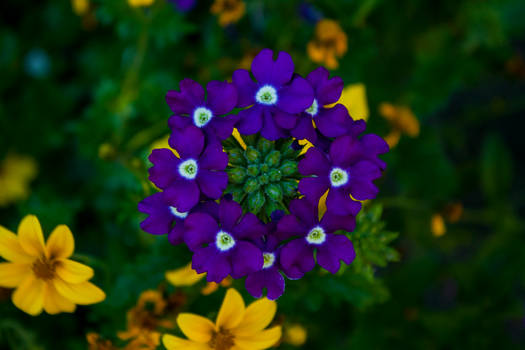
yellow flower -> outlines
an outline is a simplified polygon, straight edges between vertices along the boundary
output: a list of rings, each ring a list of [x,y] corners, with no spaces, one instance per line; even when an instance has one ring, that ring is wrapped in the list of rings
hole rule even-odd
[[[85,15],[88,11],[90,5],[89,0],[71,0],[71,5],[74,13],[79,16]]]
[[[240,20],[245,12],[245,5],[244,1],[240,0],[215,0],[211,8],[211,13],[219,16],[218,20],[220,25],[224,27]]]
[[[153,4],[154,0],[128,0],[128,4],[132,7],[147,7]]]
[[[103,339],[99,334],[95,333],[87,333],[86,337],[88,344],[88,350],[117,350],[117,349],[112,343],[110,340]]]
[[[169,135],[167,135],[153,142],[150,148],[150,152],[155,149],[160,149],[164,148],[169,149],[173,152],[176,157],[180,158],[180,156],[177,151],[170,147],[169,142]]]
[[[307,332],[305,328],[301,325],[299,324],[293,324],[295,325],[291,325],[285,329],[284,342],[285,342],[294,346],[299,346],[303,345],[306,341],[307,337]]]
[[[446,232],[446,226],[443,217],[439,214],[434,214],[431,218],[431,231],[434,236],[438,237],[443,236]]]
[[[191,286],[198,282],[207,275],[205,273],[199,274],[191,268],[191,262],[189,264],[181,268],[175,270],[167,271],[165,275],[166,279],[173,285],[177,287],[184,286]]]
[[[6,206],[11,203],[28,198],[29,193],[29,182],[33,180],[36,176],[37,168],[35,161],[31,158],[12,154],[8,154],[7,156],[0,165],[0,207]]]
[[[347,109],[349,113],[353,120],[358,120],[362,119],[367,121],[369,116],[369,112],[366,94],[366,89],[364,84],[359,83],[346,86],[343,90],[340,98],[337,103],[343,104]]]
[[[234,289],[229,289],[227,292],[217,317],[215,324],[206,318],[197,315],[186,313],[180,314],[177,319],[179,327],[189,340],[170,335],[164,335],[162,341],[168,350],[262,350],[275,345],[281,337],[281,327],[278,326],[265,330],[272,320],[276,312],[277,304],[265,298],[256,301],[246,307],[240,294]]]
[[[399,141],[401,134],[405,134],[413,138],[418,136],[420,131],[420,125],[418,120],[413,113],[410,108],[402,106],[395,106],[389,103],[382,103],[379,107],[380,114],[388,121],[392,128],[390,133],[385,138],[385,139],[391,148],[395,147]]]
[[[347,52],[347,37],[337,21],[327,19],[323,19],[318,22],[316,26],[314,39],[308,43],[307,48],[308,54],[313,61],[320,64],[324,64],[328,69],[336,69],[339,64],[336,58],[340,58]]]
[[[50,314],[56,314],[62,312],[74,312],[76,304],[85,305],[98,303],[106,299],[103,291],[88,281],[94,274],[93,270],[87,266],[69,259],[74,252],[74,238],[68,227],[64,225],[57,226],[52,233],[45,244],[41,227],[37,217],[28,214],[20,223],[17,236],[0,225],[0,255],[9,262],[0,263],[0,286],[16,289],[11,297],[15,306],[34,317],[44,310]]]

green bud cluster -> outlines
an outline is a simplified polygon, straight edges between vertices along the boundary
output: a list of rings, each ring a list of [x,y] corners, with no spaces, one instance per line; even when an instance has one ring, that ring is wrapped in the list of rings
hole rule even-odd
[[[293,139],[284,139],[276,141],[270,141],[257,135],[243,136],[246,146],[244,150],[234,138],[230,138],[223,142],[223,146],[229,157],[229,163],[227,169],[229,183],[226,192],[232,194],[234,200],[241,204],[245,212],[252,212],[265,221],[269,220],[271,213],[276,210],[286,210],[290,200],[297,197],[297,187],[300,176],[297,167],[299,152],[291,147]]]

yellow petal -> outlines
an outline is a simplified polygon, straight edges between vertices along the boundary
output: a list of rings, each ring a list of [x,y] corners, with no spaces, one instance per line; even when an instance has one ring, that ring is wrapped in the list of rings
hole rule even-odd
[[[217,327],[221,327],[227,329],[232,329],[238,326],[242,320],[244,316],[245,310],[245,305],[243,300],[241,296],[235,289],[231,288],[232,289],[228,289],[217,317],[216,323]]]
[[[0,263],[0,286],[8,288],[14,288],[20,285],[31,273],[31,265],[27,264],[11,263],[8,262],[4,263]]]
[[[27,215],[21,222],[18,229],[18,236],[19,242],[22,247],[29,255],[34,256],[42,256],[45,252],[44,239],[41,226],[36,216],[32,215]]]
[[[213,332],[215,328],[214,324],[209,320],[201,316],[196,315],[188,313],[181,313],[177,318],[177,323],[182,331],[190,340],[201,343],[206,343],[210,341]]]
[[[60,294],[71,301],[76,304],[85,305],[98,303],[104,300],[106,296],[104,292],[99,288],[93,284],[89,282],[85,282],[77,284],[72,284],[66,282],[60,278],[55,278],[53,281],[55,287]]]
[[[235,344],[239,347],[244,350],[259,350],[266,349],[276,344],[280,340],[282,333],[281,327],[277,326],[265,331],[263,331],[253,335],[245,337],[239,336],[235,338]]]
[[[68,258],[73,254],[74,250],[74,239],[72,234],[70,230],[67,226],[63,225],[58,225],[53,231],[49,237],[46,246],[49,258],[63,259]]]
[[[219,286],[219,284],[214,282],[207,282],[206,286],[201,289],[201,294],[205,295],[209,295],[213,293],[218,290]]]
[[[35,258],[26,253],[22,248],[20,244],[16,235],[2,226],[0,226],[0,256],[9,261],[20,263],[31,263]]]
[[[60,295],[52,283],[49,282],[45,284],[44,291],[44,310],[49,314],[57,314],[62,312],[66,312],[71,313],[75,311],[76,305],[68,299]]]
[[[56,268],[56,272],[60,278],[69,283],[77,284],[88,280],[92,278],[94,274],[94,272],[92,268],[86,265],[67,259],[65,259],[60,261]]]
[[[167,350],[211,350],[207,344],[197,343],[190,341],[174,336],[166,334],[162,337],[162,341]]]
[[[245,151],[246,149],[246,144],[242,138],[242,137],[239,132],[237,128],[234,128],[232,134],[232,135],[238,142]]]
[[[199,274],[191,268],[191,263],[179,269],[166,272],[165,276],[168,281],[175,286],[189,286],[193,285],[202,279],[205,275],[205,273]]]
[[[31,273],[19,286],[15,291],[12,296],[12,300],[16,307],[25,312],[33,316],[35,316],[41,313],[43,309],[44,292],[44,288],[45,282],[42,280],[37,278]]]
[[[268,326],[274,317],[277,309],[277,303],[266,298],[262,298],[254,302],[247,307],[244,317],[240,325],[233,331],[236,336],[242,336],[254,334],[261,331]]]

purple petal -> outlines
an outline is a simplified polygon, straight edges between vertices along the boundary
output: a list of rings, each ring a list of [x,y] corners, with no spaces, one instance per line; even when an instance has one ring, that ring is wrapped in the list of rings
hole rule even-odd
[[[190,114],[195,107],[203,103],[204,99],[204,89],[196,82],[190,79],[184,79],[179,83],[180,92],[172,90],[168,91],[166,95],[166,101],[168,105],[174,113],[179,114]]]
[[[214,144],[206,147],[202,155],[199,159],[198,163],[199,169],[216,170],[224,170],[228,163],[228,156],[223,150],[221,145]]]
[[[191,213],[186,219],[184,223],[185,230],[184,235],[184,241],[188,246],[190,250],[194,251],[202,246],[202,245],[207,243],[214,244],[216,234],[219,230],[217,222],[209,214],[203,213]]]
[[[276,235],[281,240],[285,240],[295,236],[304,236],[306,233],[306,227],[298,219],[298,218],[293,215],[287,215],[282,217],[277,226],[277,230]]]
[[[322,67],[318,67],[318,68],[314,70],[307,75],[306,79],[314,88],[315,89],[316,87],[321,85],[329,79],[329,72],[326,68]]]
[[[244,135],[250,135],[255,133],[261,130],[263,123],[263,114],[264,108],[259,105],[255,105],[247,109],[239,111],[238,115],[239,121],[237,127],[240,133]]]
[[[189,126],[182,130],[178,131],[173,131],[169,139],[169,145],[178,152],[182,159],[191,158],[198,158],[201,153],[203,149],[205,140],[204,135],[201,130],[197,127],[193,125],[189,125]]]
[[[332,233],[338,230],[344,230],[348,232],[352,232],[355,228],[356,223],[355,220],[355,214],[341,215],[337,215],[330,211],[327,211],[324,215],[320,222],[320,226],[324,228],[326,232]],[[361,208],[360,202],[354,202],[357,203]]]
[[[221,197],[228,184],[228,176],[226,172],[220,171],[210,171],[202,168],[199,172],[197,179],[197,182],[202,193],[208,197],[213,199],[217,199]]]
[[[317,148],[310,148],[306,153],[304,158],[298,163],[298,170],[301,175],[307,175],[328,176],[330,169],[330,164],[324,153]]]
[[[247,290],[253,297],[257,298],[261,298],[263,294],[263,288],[267,288],[267,298],[271,300],[275,300],[279,298],[284,292],[285,286],[285,282],[284,278],[277,268],[270,268],[264,270],[255,272],[248,275],[246,279],[245,286]]]
[[[265,138],[272,141],[281,138],[285,137],[285,133],[281,129],[275,122],[268,108],[264,108],[264,118],[263,125],[261,131],[261,135]]]
[[[316,94],[317,99],[320,106],[328,105],[334,103],[338,101],[340,97],[344,87],[344,81],[339,77],[337,76],[330,79],[323,81],[320,85],[315,86]]]
[[[222,228],[223,228],[227,231],[232,231],[242,214],[242,209],[240,205],[236,202],[231,200],[222,199],[219,205],[219,220],[221,224]]]
[[[330,186],[330,184],[327,177],[310,177],[308,178],[304,178],[300,180],[298,187],[299,192],[305,195],[306,199],[307,199],[313,203],[317,203],[323,194],[327,191]]]
[[[172,131],[177,130],[181,130],[192,124],[192,119],[189,117],[177,115],[174,115],[170,117],[168,121],[168,125]]]
[[[355,251],[352,242],[344,235],[335,235],[329,234],[325,243],[317,248],[317,261],[319,265],[333,274],[337,273],[340,267],[340,260],[344,261],[346,264],[350,264],[355,258]]]
[[[220,252],[211,259],[209,265],[208,263],[207,280],[208,282],[212,282],[219,283],[231,273],[232,273],[232,265],[230,259],[230,254],[226,254]]]
[[[231,136],[233,131],[234,126],[238,119],[237,115],[229,115],[224,117],[216,117],[211,120],[209,125],[216,137],[223,140]]]
[[[246,213],[239,223],[233,228],[232,232],[236,239],[249,239],[254,241],[262,237],[266,232],[265,228],[260,221],[254,214],[250,213]]]
[[[263,257],[262,253],[256,246],[251,243],[243,241],[237,241],[233,252],[231,256],[231,265],[233,270],[231,274],[233,278],[237,279],[247,275],[248,274],[257,271],[261,269],[263,265]]]
[[[192,259],[192,267],[198,274],[203,273],[208,271],[209,269],[210,262],[213,261],[216,255],[220,254],[218,250],[213,246],[207,246],[209,247],[199,248],[194,252]]]
[[[222,115],[230,112],[237,104],[237,90],[235,86],[231,83],[216,81],[210,81],[207,86],[207,105],[212,111],[215,117],[216,116]]]
[[[175,218],[171,212],[168,205],[164,200],[163,194],[159,192],[143,199],[138,205],[138,210],[149,215],[145,220],[141,222],[140,227],[146,232],[157,235],[167,234],[171,229]]]
[[[313,255],[314,248],[306,243],[304,238],[293,240],[288,243],[281,249],[280,262],[285,273],[290,279],[298,279],[304,276],[305,273],[311,271],[315,266],[315,261]]]
[[[331,212],[336,215],[356,215],[361,208],[360,204],[351,199],[347,190],[339,188],[331,188],[329,191],[326,202],[327,210]]]
[[[359,179],[355,179],[350,181],[350,191],[353,197],[358,200],[363,200],[372,199],[376,197],[379,191],[377,187],[373,183],[369,181],[364,181]]]
[[[365,134],[360,140],[366,154],[369,155],[368,159],[372,161],[382,170],[386,169],[386,163],[382,160],[376,157],[379,154],[383,154],[389,152],[389,147],[385,140],[378,136],[374,134]]]
[[[274,114],[274,119],[278,126],[285,129],[292,129],[296,124],[298,119],[296,115],[294,115],[284,112],[277,110],[276,110]]]
[[[199,201],[200,191],[195,181],[179,180],[172,183],[165,191],[165,198],[167,202],[171,205],[175,207],[181,212],[186,212],[193,208]]]
[[[149,170],[149,180],[153,182],[156,186],[162,189],[166,188],[173,182],[179,179],[178,172],[178,167],[180,160],[175,156],[171,150],[167,149],[154,149],[149,157],[150,162],[154,165]]]
[[[171,230],[168,234],[168,238],[169,242],[173,245],[176,245],[184,243],[184,235],[185,231],[186,231],[183,223],[177,223]]]
[[[314,96],[313,90],[309,83],[303,78],[299,76],[295,76],[291,83],[285,86],[279,90],[277,105],[281,110],[291,114],[303,112],[306,109],[312,105]]]
[[[243,69],[239,69],[234,72],[232,78],[233,83],[237,90],[238,95],[237,102],[237,107],[242,108],[246,107],[255,103],[255,97],[257,86],[257,84],[251,79],[250,74],[247,70]]]
[[[311,116],[306,114],[307,113],[302,113],[299,118],[296,125],[291,132],[292,136],[299,140],[306,139],[313,143],[315,143],[317,139],[317,135],[315,129],[313,125]]]
[[[290,213],[296,216],[300,220],[302,224],[309,228],[313,227],[319,222],[318,217],[318,208],[317,204],[313,204],[305,199],[295,199],[290,202],[289,209]]]
[[[338,137],[343,135],[347,133],[348,127],[348,123],[351,123],[351,119],[345,106],[339,104],[331,108],[321,108],[318,114],[314,119],[319,130],[324,136],[329,137]]]
[[[285,85],[292,77],[294,69],[293,61],[290,55],[285,52],[279,52],[276,62],[273,59],[273,51],[269,49],[264,49],[252,60],[251,70],[256,79],[261,83],[266,83],[277,86]]]
[[[360,157],[362,156],[361,148],[357,140],[347,135],[336,138],[333,142],[330,148],[329,154],[333,164],[343,168],[347,168]]]

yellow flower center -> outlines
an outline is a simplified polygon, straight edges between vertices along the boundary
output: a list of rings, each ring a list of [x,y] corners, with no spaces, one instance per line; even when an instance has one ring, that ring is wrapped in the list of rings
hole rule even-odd
[[[231,349],[234,345],[234,337],[230,331],[221,328],[218,332],[214,332],[210,341],[208,345],[213,349],[218,350],[227,350]]]
[[[55,278],[55,272],[58,262],[52,259],[47,259],[46,257],[42,257],[34,261],[32,267],[33,271],[37,278],[45,280],[49,280]]]

